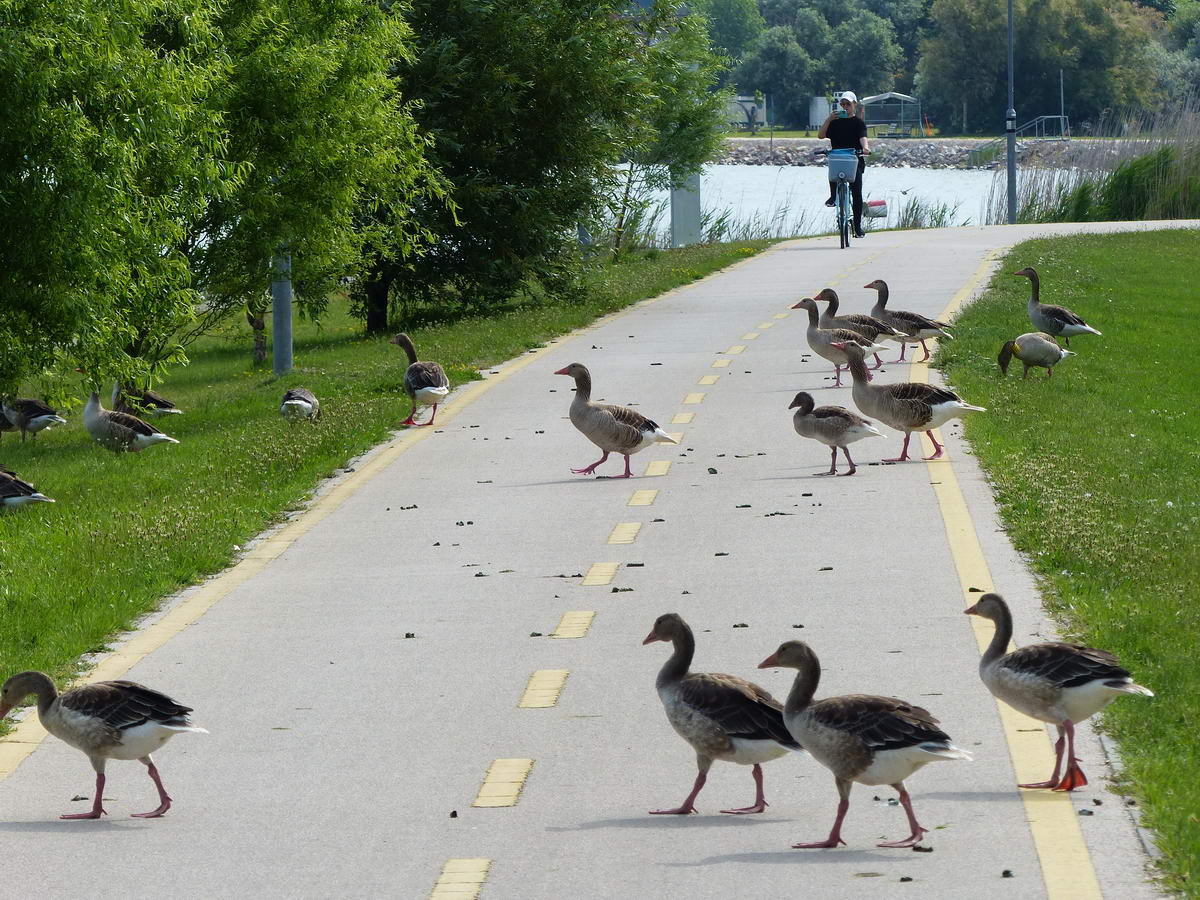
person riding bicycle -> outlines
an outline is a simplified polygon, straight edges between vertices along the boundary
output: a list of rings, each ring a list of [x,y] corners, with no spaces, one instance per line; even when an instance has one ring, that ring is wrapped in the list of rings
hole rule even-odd
[[[862,108],[855,93],[845,90],[838,99],[837,109],[828,116],[818,132],[818,138],[831,140],[831,150],[846,149],[861,150],[864,155],[870,153],[866,124],[861,116]],[[850,186],[852,195],[854,236],[861,239],[864,235],[862,229],[862,181],[865,168],[865,161],[860,155],[856,176]],[[835,203],[836,182],[830,182],[830,198],[825,205],[832,207]]]

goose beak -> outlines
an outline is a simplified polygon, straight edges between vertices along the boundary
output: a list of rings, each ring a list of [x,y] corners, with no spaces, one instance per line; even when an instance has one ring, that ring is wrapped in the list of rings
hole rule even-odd
[[[651,631],[643,641],[641,645],[645,645],[662,640],[662,638],[657,635],[656,631],[653,628]]]
[[[798,309],[802,308],[801,303],[802,302],[798,302],[790,307],[792,309]]]
[[[778,651],[777,651],[758,664],[757,668],[762,669],[780,667],[777,661]]]
[[[554,372],[553,374],[558,375],[568,375],[567,366],[561,369]]]
[[[846,342],[831,342],[830,346],[834,347],[841,350],[846,350]]]
[[[965,614],[972,615],[978,615],[977,607],[978,606],[974,605],[964,611]]]

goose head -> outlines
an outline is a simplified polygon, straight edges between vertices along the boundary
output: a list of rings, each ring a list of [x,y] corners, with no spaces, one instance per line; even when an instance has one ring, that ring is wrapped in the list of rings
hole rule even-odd
[[[813,409],[815,404],[811,394],[802,391],[796,394],[788,409],[799,409],[801,415],[808,415]]]
[[[824,288],[814,296],[814,300],[820,302],[825,302],[829,303],[832,309],[836,309],[839,302],[838,296],[834,290],[830,288]]]
[[[585,365],[578,363],[572,363],[553,373],[556,375],[562,375],[574,378],[585,377],[589,375],[589,372]]]
[[[678,613],[670,613],[661,615],[657,618],[651,631],[643,641],[643,645],[655,642],[673,642],[676,637],[681,635],[689,628]]]
[[[888,287],[885,281],[881,279],[877,279],[863,286],[866,289],[872,289],[878,291],[887,291]]]
[[[802,641],[787,641],[780,645],[776,651],[760,663],[757,668],[761,669],[772,668],[786,668],[801,669],[816,663],[816,655],[808,645]]]
[[[852,362],[856,361],[861,362],[866,358],[863,349],[857,344],[848,342],[836,341],[829,345],[843,351]]]
[[[0,690],[0,721],[29,694],[38,694],[39,700],[45,695],[52,698],[56,692],[53,683],[48,676],[43,673],[35,671],[26,671],[14,675],[6,680]]]
[[[815,301],[811,298],[804,298],[792,306],[791,309],[817,310]]]
[[[995,622],[1008,613],[1008,605],[1001,595],[994,593],[986,593],[972,606],[963,611],[967,615],[977,615]]]
[[[1012,275],[1034,279],[1038,277],[1036,270],[1032,267],[1027,267],[1012,273]]]

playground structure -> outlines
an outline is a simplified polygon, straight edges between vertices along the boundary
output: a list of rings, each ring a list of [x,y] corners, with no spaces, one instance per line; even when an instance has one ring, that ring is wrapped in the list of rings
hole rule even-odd
[[[875,137],[891,137],[900,138],[925,136],[922,120],[920,100],[915,97],[897,92],[891,91],[884,93],[862,98],[863,117],[870,134]]]

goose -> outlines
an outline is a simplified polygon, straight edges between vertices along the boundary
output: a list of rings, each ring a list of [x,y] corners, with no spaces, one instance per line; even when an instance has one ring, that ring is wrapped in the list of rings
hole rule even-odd
[[[885,347],[875,343],[856,331],[844,328],[825,329],[819,326],[817,305],[812,298],[805,298],[793,305],[792,309],[803,309],[808,312],[809,323],[806,335],[809,345],[813,351],[835,365],[835,387],[842,386],[840,375],[841,368],[848,365],[848,358],[843,345],[853,344],[867,351],[872,351],[877,353]]]
[[[310,419],[315,420],[320,418],[320,405],[319,401],[312,392],[304,387],[288,389],[283,396],[280,408],[281,415],[291,423],[303,419]]]
[[[175,414],[183,413],[174,403],[162,395],[152,390],[138,390],[134,388],[122,388],[119,382],[114,382],[111,401],[113,411],[156,416]]]
[[[443,368],[436,362],[418,361],[413,343],[406,333],[398,333],[389,341],[403,349],[409,361],[409,365],[404,376],[404,386],[413,405],[408,417],[400,424],[407,425],[418,425],[414,420],[418,405],[433,407],[431,418],[428,422],[420,424],[427,426],[433,424],[438,406],[449,393],[449,380]]]
[[[932,433],[934,429],[967,411],[987,411],[983,408],[968,404],[954,392],[946,388],[916,382],[881,385],[871,385],[861,350],[854,344],[844,344],[844,351],[849,359],[849,366],[853,381],[852,395],[855,403],[862,412],[905,434],[901,456],[883,462],[898,462],[906,460],[912,431],[925,431],[936,451],[925,460],[941,458],[944,448]]]
[[[47,731],[88,756],[96,773],[95,794],[90,812],[61,815],[61,819],[97,819],[108,812],[102,807],[107,759],[138,760],[144,764],[158,791],[160,805],[154,811],[132,814],[140,818],[160,817],[171,808],[172,798],[167,794],[151,754],[178,733],[207,733],[206,729],[190,724],[188,717],[191,709],[154,690],[130,681],[105,681],[73,688],[59,694],[51,677],[39,671],[25,671],[9,677],[0,689],[0,720],[29,694],[36,694],[39,719]]]
[[[1031,332],[1020,335],[1017,339],[1004,343],[999,355],[998,361],[1002,374],[1006,375],[1011,360],[1014,356],[1024,364],[1023,379],[1027,378],[1031,367],[1043,367],[1047,369],[1047,377],[1051,377],[1053,367],[1063,360],[1076,354],[1059,346],[1051,335],[1041,332]]]
[[[603,452],[602,458],[580,469],[570,469],[575,474],[591,474],[614,452],[622,454],[625,460],[625,472],[613,478],[631,478],[630,456],[655,443],[678,443],[677,439],[663,431],[656,422],[627,407],[590,402],[592,382],[590,372],[583,364],[573,363],[553,373],[573,377],[576,387],[569,414],[572,424]]]
[[[1061,642],[1038,643],[1007,652],[1013,629],[1011,612],[1003,597],[995,593],[986,593],[964,613],[990,619],[995,625],[994,635],[980,662],[979,671],[984,684],[993,695],[1015,709],[1035,719],[1055,725],[1058,733],[1054,771],[1047,781],[1019,785],[1025,788],[1049,788],[1059,791],[1071,791],[1088,783],[1074,754],[1074,724],[1085,720],[1123,694],[1138,694],[1153,698],[1153,691],[1134,682],[1131,676],[1109,652]],[[1065,757],[1067,764],[1060,780],[1059,774]]]
[[[35,435],[40,431],[57,425],[66,423],[66,419],[58,415],[56,411],[42,401],[30,398],[17,398],[3,403],[3,412],[12,425],[21,432],[22,443],[24,444],[27,432]]]
[[[840,798],[835,821],[828,837],[823,841],[793,844],[796,849],[834,848],[843,843],[840,831],[848,809],[852,784],[889,785],[898,791],[912,833],[906,838],[877,845],[888,849],[916,846],[927,830],[918,823],[903,781],[926,764],[937,761],[972,760],[971,754],[953,745],[949,736],[937,727],[938,721],[927,710],[895,698],[857,694],[812,701],[822,672],[815,652],[802,641],[787,641],[760,664],[759,668],[786,667],[798,670],[784,707],[784,721],[790,733],[814,758],[833,773]]]
[[[904,333],[896,327],[872,315],[856,314],[837,315],[840,301],[836,292],[828,287],[818,292],[813,299],[818,302],[826,302],[828,306],[819,319],[820,327],[826,329],[843,328],[858,332],[871,341],[878,341],[881,337],[895,340],[904,338]],[[875,353],[876,365],[872,368],[877,369],[882,366],[882,359]]]
[[[103,446],[115,452],[138,452],[152,445],[166,442],[178,444],[178,440],[168,436],[138,417],[131,414],[106,410],[101,404],[98,392],[92,391],[84,409],[84,424],[90,435]]]
[[[4,411],[2,405],[0,405],[0,438],[2,438],[3,433],[16,430],[16,427]]]
[[[863,287],[877,291],[877,300],[871,311],[872,315],[904,333],[905,337],[891,339],[899,341],[901,353],[896,362],[901,362],[905,360],[907,340],[919,341],[925,354],[920,361],[927,361],[931,355],[925,340],[932,338],[953,339],[953,335],[948,330],[949,324],[931,319],[914,312],[886,309],[890,290],[885,281],[878,279]]]
[[[1031,283],[1031,294],[1027,308],[1030,320],[1040,331],[1056,337],[1061,335],[1068,347],[1070,336],[1085,333],[1092,333],[1101,337],[1102,333],[1086,324],[1083,319],[1065,307],[1039,303],[1040,280],[1035,268],[1027,267],[1012,274],[1028,278]]]
[[[763,812],[768,805],[764,796],[761,764],[802,749],[784,725],[781,704],[763,688],[739,677],[725,674],[688,672],[696,648],[692,630],[678,614],[670,613],[658,617],[643,644],[671,641],[675,650],[658,674],[656,688],[671,725],[695,750],[699,770],[690,794],[678,808],[653,810],[650,814],[681,815],[696,812],[694,801],[704,785],[713,760],[721,760],[751,766],[757,796],[752,806],[720,811],[729,814],[753,814]]]
[[[36,502],[54,503],[54,500],[37,491],[32,485],[17,476],[15,472],[0,465],[0,508],[17,507]]]
[[[856,468],[846,445],[867,437],[884,436],[870,421],[840,406],[828,406],[814,407],[813,397],[808,392],[798,392],[788,408],[797,410],[793,417],[793,427],[800,436],[815,439],[831,448],[831,467],[829,471],[817,475],[836,475],[837,449],[841,447],[850,469],[842,475],[855,475]]]

